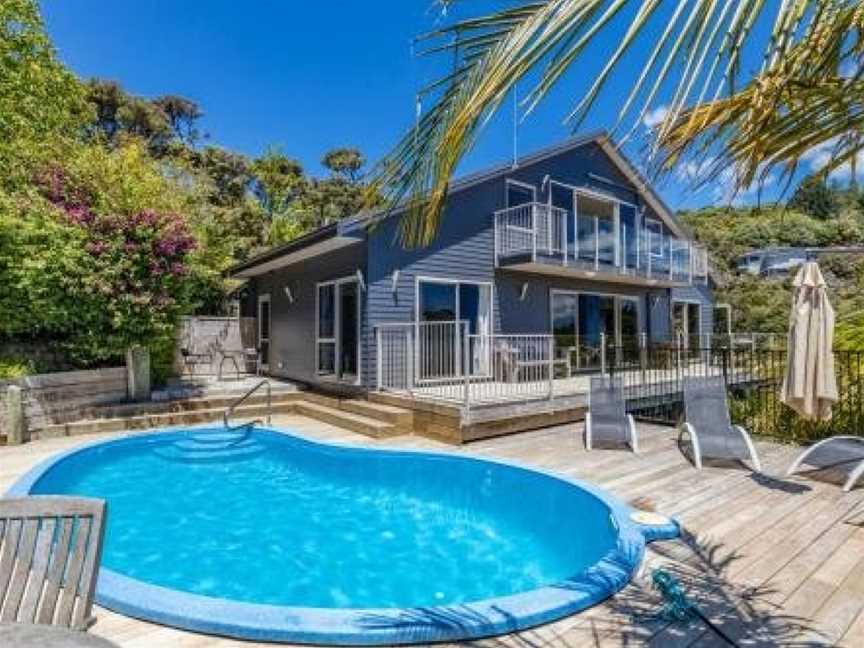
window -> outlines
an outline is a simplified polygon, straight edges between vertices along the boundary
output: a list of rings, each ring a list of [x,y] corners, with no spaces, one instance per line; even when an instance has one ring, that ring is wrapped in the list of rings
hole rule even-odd
[[[680,340],[685,348],[696,347],[700,347],[701,321],[701,304],[697,302],[673,301],[672,308],[672,332],[676,340]]]
[[[336,373],[336,322],[335,318],[336,304],[336,284],[324,284],[318,286],[317,303],[317,370],[320,375],[331,375]]]
[[[423,279],[419,281],[418,296],[418,322],[468,322],[470,335],[489,334],[491,330],[491,285],[467,282]]]
[[[731,335],[732,330],[731,313],[731,306],[728,304],[717,304],[714,306],[713,317],[713,334],[723,336]]]
[[[514,180],[506,180],[506,200],[508,208],[531,203],[536,201],[536,188],[532,185],[526,183],[522,183]]]

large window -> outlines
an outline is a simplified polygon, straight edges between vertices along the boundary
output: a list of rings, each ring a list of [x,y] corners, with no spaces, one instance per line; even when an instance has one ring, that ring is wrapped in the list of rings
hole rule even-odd
[[[639,303],[636,297],[591,293],[582,293],[555,290],[551,291],[551,314],[552,330],[557,350],[569,352],[579,368],[597,368],[601,360],[600,345],[604,336],[608,344],[627,351],[636,348],[640,332]]]
[[[470,334],[489,334],[491,330],[491,284],[485,284],[444,280],[424,279],[419,282],[418,293],[418,322],[467,322]]]
[[[487,284],[446,280],[424,279],[418,282],[417,331],[419,378],[424,379],[439,379],[462,375],[464,357],[468,356],[468,371],[474,374],[488,372],[490,344],[488,336],[491,332],[492,294],[491,284]],[[468,337],[464,337],[466,322]]]

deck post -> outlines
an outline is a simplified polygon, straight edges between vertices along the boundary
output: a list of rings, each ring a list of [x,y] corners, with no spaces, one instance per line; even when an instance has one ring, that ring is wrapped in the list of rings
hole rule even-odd
[[[376,344],[376,363],[377,367],[376,372],[376,391],[382,391],[383,361],[383,333],[380,326],[375,326]]]
[[[548,372],[549,376],[548,385],[548,399],[552,401],[554,394],[554,338],[551,334],[548,337],[547,355],[548,353]]]
[[[21,387],[17,385],[10,385],[6,391],[6,443],[9,445],[17,445],[25,442],[26,430],[26,422],[24,412],[24,406],[23,391]]]
[[[537,238],[538,234],[537,229],[537,205],[534,203],[531,204],[531,220],[532,242],[532,261],[536,263],[537,253]]]
[[[464,324],[464,341],[462,345],[462,367],[464,391],[464,408],[467,414],[470,410],[470,350],[470,341],[468,338],[469,329],[467,321]]]
[[[605,332],[600,332],[600,348],[601,370],[601,375],[606,375],[607,371],[606,360],[606,336]]]

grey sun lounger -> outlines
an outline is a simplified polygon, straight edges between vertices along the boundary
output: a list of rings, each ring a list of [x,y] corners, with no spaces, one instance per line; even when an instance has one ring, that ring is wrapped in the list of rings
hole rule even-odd
[[[94,499],[54,496],[34,496],[19,498],[0,499],[0,622],[9,623],[54,625],[77,630],[86,630],[92,623],[91,612],[104,534],[105,501]]]
[[[797,471],[805,464],[817,470],[835,470],[848,473],[843,489],[846,492],[851,491],[855,484],[864,477],[864,437],[848,436],[835,436],[818,442],[804,450],[791,465],[787,472],[788,477]]]
[[[590,378],[588,410],[585,416],[585,441],[586,449],[591,450],[596,441],[629,445],[633,452],[638,452],[638,439],[634,420],[632,415],[627,414],[621,378],[595,376]]]
[[[690,439],[695,467],[701,469],[704,458],[711,458],[743,461],[749,458],[756,472],[761,472],[761,464],[749,434],[741,426],[732,424],[729,413],[725,383],[722,377],[702,377],[698,378],[684,378],[683,385],[685,412],[685,419],[679,435],[679,441],[686,432]]]

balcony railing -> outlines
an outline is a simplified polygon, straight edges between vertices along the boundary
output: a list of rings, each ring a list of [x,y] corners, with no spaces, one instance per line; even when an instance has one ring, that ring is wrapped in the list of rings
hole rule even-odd
[[[530,203],[495,212],[494,216],[496,265],[523,262],[560,264],[564,266],[598,272],[681,283],[703,282],[707,280],[708,262],[705,248],[694,243],[645,226],[618,225],[610,218],[581,214],[574,217],[565,210],[542,203]]]

